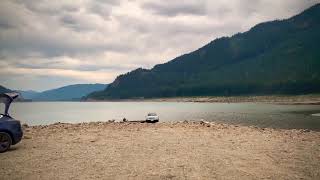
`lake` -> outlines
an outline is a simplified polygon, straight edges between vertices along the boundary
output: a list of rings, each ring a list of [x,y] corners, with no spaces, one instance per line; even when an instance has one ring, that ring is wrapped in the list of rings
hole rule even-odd
[[[195,121],[203,120],[235,124],[252,125],[262,127],[266,127],[290,129],[294,128],[299,129],[305,129],[320,130],[320,117],[315,115],[320,113],[320,105],[278,105],[258,103],[203,103],[181,102],[25,102],[23,103],[13,103],[10,111],[12,116],[24,123],[31,125],[42,125],[51,124],[56,122],[77,123],[81,122],[102,121],[114,120],[119,121],[125,118],[129,120],[141,120],[145,119],[146,114],[150,112],[154,112],[158,114],[161,122],[176,121],[182,121],[186,120]],[[3,105],[0,110],[3,111]]]

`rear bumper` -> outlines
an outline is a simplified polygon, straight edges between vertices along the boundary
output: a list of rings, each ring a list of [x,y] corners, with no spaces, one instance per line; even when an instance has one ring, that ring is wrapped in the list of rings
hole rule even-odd
[[[13,135],[13,140],[12,145],[14,145],[20,142],[23,136],[23,131],[22,130],[19,132],[17,132],[11,135]]]
[[[159,122],[159,119],[146,119],[146,122]]]
[[[8,116],[4,116],[0,118],[0,131],[6,132],[10,135],[12,139],[12,143],[13,145],[16,144],[21,141],[23,134],[23,133],[20,121],[14,119]]]

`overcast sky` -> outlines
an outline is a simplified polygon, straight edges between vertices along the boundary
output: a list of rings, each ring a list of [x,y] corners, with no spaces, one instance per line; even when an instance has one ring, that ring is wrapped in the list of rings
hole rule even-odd
[[[0,5],[0,84],[12,89],[35,90],[43,90],[76,83],[111,83],[118,75],[140,67],[151,68],[156,64],[163,63],[185,53],[195,50],[216,38],[222,36],[228,36],[238,32],[245,32],[258,23],[270,20],[288,18],[319,2],[319,0],[188,0],[55,0],[1,0]]]

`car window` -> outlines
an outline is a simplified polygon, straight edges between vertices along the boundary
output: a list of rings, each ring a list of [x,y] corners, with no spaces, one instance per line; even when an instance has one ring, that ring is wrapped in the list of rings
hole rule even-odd
[[[4,113],[5,107],[6,106],[2,103],[0,103],[0,113]]]

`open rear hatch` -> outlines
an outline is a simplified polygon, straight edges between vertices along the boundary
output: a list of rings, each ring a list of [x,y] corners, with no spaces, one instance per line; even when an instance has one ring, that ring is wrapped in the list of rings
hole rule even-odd
[[[11,104],[14,100],[15,99],[20,95],[17,93],[11,92],[13,93],[6,93],[0,94],[0,103],[4,103],[5,104],[5,108],[4,115],[9,116],[9,109]]]

